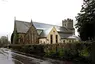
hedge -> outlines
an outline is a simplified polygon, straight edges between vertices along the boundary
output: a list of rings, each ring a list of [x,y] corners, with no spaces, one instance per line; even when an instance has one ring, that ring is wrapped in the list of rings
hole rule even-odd
[[[11,45],[10,48],[14,49],[14,50],[26,53],[30,54],[34,54],[43,57],[41,56],[45,57],[48,57],[56,59],[67,60],[82,61],[87,62],[91,62],[91,57],[90,59],[91,53],[91,43],[67,43],[65,44],[53,44],[39,45]]]

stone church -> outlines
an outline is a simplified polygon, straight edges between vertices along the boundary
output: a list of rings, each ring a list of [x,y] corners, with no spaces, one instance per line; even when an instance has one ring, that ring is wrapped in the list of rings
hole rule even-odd
[[[31,19],[31,22],[27,22],[18,20],[14,20],[14,27],[13,36],[14,34],[13,39],[13,44],[49,44],[64,43],[70,43],[75,42],[79,40],[77,36],[75,36],[75,30],[73,26],[73,20],[69,19],[65,20],[62,20],[62,26],[60,26],[48,24],[36,22],[33,22]]]

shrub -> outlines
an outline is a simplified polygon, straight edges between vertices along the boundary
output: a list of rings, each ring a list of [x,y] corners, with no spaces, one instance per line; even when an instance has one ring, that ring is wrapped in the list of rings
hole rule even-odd
[[[72,43],[60,44],[56,44],[48,45],[50,44],[46,45],[25,45],[11,46],[9,46],[15,50],[30,54],[35,54],[36,55],[48,57],[52,58],[56,59],[55,58],[59,59],[74,60],[78,61],[77,60],[79,61],[82,60],[82,62],[85,57],[87,60],[88,60],[90,56],[91,48],[91,43],[82,43],[78,42],[80,43]]]

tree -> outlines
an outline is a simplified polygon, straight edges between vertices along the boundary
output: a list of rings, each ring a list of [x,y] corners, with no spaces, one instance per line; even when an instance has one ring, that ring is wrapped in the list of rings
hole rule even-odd
[[[14,33],[12,33],[11,38],[11,44],[13,44],[13,41]]]
[[[9,43],[8,38],[6,36],[2,36],[0,39],[0,46],[5,47],[3,46],[7,46]]]
[[[78,28],[79,35],[81,39],[81,40],[85,41],[90,40],[95,40],[95,0],[83,0],[84,2],[83,3],[82,8],[80,12],[80,14],[79,12],[77,17],[76,15],[76,20],[79,22],[76,24],[76,28]]]

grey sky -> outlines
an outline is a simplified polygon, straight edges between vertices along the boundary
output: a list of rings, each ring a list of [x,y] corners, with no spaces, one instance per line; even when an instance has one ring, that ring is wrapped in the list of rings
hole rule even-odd
[[[81,9],[81,6],[83,2],[82,0],[0,0],[0,36],[4,35],[10,37],[11,33],[13,32],[14,24],[14,18],[15,16],[17,20],[23,20],[29,22],[30,22],[31,18],[34,21],[39,22],[46,23],[50,24],[61,25],[62,20],[67,19],[65,18],[70,18],[74,20],[74,24],[76,23],[75,19],[75,15],[76,17],[78,12],[79,13]],[[77,36],[77,31],[76,34]]]

